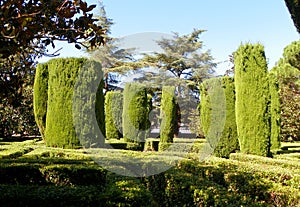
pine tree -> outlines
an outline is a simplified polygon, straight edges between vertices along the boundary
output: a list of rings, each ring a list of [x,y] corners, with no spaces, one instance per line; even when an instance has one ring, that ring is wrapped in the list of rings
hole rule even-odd
[[[177,101],[179,104],[177,108],[178,120],[177,128],[175,130],[175,136],[178,136],[180,124],[184,124],[188,125],[190,121],[190,117],[194,116],[195,109],[198,104],[199,92],[198,84],[207,78],[212,77],[216,66],[210,53],[210,51],[203,51],[203,41],[200,40],[200,35],[205,31],[203,30],[195,29],[192,33],[185,35],[179,35],[178,33],[174,33],[174,37],[169,39],[165,38],[157,42],[163,52],[146,55],[141,62],[146,66],[158,68],[160,71],[164,71],[168,76],[164,82],[174,84],[176,87]],[[151,73],[151,80],[155,79],[155,74]],[[161,74],[156,74],[156,76],[161,76]]]
[[[280,91],[279,95],[280,101],[280,121],[281,129],[280,136],[281,141],[300,140],[300,84],[299,78],[300,74],[300,55],[299,57],[300,49],[300,41],[295,41],[288,45],[284,48],[283,57],[278,62],[275,67],[271,70],[272,76],[277,82]]]
[[[120,40],[119,38],[114,38],[110,36],[111,32],[111,27],[114,23],[112,19],[108,18],[103,4],[100,2],[100,9],[99,13],[96,17],[99,23],[103,28],[106,34],[105,39],[105,44],[101,47],[95,49],[97,50],[90,50],[88,51],[92,59],[101,62],[103,73],[104,71],[104,87],[105,91],[115,90],[116,86],[114,86],[120,82],[120,74],[124,74],[130,70],[134,70],[143,66],[136,62],[133,56],[134,48],[120,48],[118,44],[119,44]]]

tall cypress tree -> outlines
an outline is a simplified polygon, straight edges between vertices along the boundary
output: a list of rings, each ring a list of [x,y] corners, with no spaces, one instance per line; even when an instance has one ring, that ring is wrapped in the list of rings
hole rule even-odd
[[[106,125],[105,123],[106,129],[106,139],[118,139],[122,137],[121,128],[122,130],[122,122],[123,102],[123,94],[119,91],[110,91],[106,93],[105,98],[105,119]]]
[[[235,90],[233,78],[225,76],[227,77],[215,78],[205,80],[201,85],[200,90],[201,97],[200,108],[200,115],[202,126],[203,131],[206,138],[208,142],[214,149],[214,154],[219,157],[223,157],[228,158],[230,154],[239,148],[236,123],[235,106]],[[220,127],[216,127],[217,124]]]
[[[270,135],[271,131],[270,122],[269,106],[270,100],[269,84],[267,72],[267,63],[263,46],[259,44],[246,44],[240,46],[234,55],[235,71],[236,104],[236,111],[237,127],[241,152],[246,153],[264,156],[268,156],[270,152]]]
[[[46,126],[46,133],[45,131],[46,139],[46,145],[53,147],[74,148],[81,145],[80,144],[76,134],[73,124],[72,111],[72,104],[74,87],[79,70],[83,67],[84,59],[53,59],[48,62],[49,70],[48,95],[47,111]]]
[[[38,64],[36,70],[34,84],[33,104],[35,120],[39,129],[40,132],[43,139],[45,139],[46,119],[47,110],[48,92],[48,65],[49,64],[46,63],[42,64]]]
[[[145,87],[138,83],[127,83],[124,89],[123,96],[123,111],[122,120],[123,130],[123,134],[125,141],[129,143],[128,146],[131,147],[131,146],[135,147],[140,148],[145,140],[148,133],[149,127],[149,118],[148,120],[149,113],[149,109],[148,105],[149,105],[146,91]],[[133,142],[133,145],[129,144]]]
[[[176,117],[177,111],[175,93],[175,87],[173,86],[163,86],[162,89],[161,108],[160,115],[161,119],[160,128],[160,137],[159,150],[163,150],[166,148],[173,142],[174,134],[176,128],[177,122]]]
[[[103,111],[103,99],[102,88],[99,84],[101,80],[101,65],[94,61],[89,61],[84,58],[61,58],[57,59],[53,59],[46,63],[39,65],[35,79],[34,103],[36,120],[39,125],[47,146],[69,148],[76,148],[82,146],[89,147],[96,143],[98,147],[101,142],[94,128],[99,128],[98,124],[104,122],[104,115],[98,111]],[[80,73],[81,79],[77,80]],[[74,127],[76,125],[76,132]]]
[[[279,85],[279,81],[278,79],[272,70],[271,70],[269,74],[270,93],[271,99],[270,105],[271,125],[271,136],[270,138],[271,150],[275,150],[280,148],[280,144],[281,124],[281,108],[280,104]]]

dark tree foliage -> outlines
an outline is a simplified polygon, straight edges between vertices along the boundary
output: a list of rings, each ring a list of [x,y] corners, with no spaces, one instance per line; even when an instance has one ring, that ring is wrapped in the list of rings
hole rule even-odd
[[[299,34],[300,32],[300,4],[299,0],[285,0],[286,5],[291,15],[291,17],[298,32]]]
[[[55,0],[51,1],[45,0],[0,0],[0,18],[1,22],[0,29],[0,58],[6,58],[16,54],[22,55],[26,49],[30,48],[35,51],[39,51],[38,49],[51,44],[54,48],[53,40],[59,40],[66,41],[70,43],[76,43],[78,48],[83,44],[79,41],[84,39],[89,41],[90,46],[96,46],[104,42],[103,34],[104,32],[101,27],[96,25],[97,20],[93,18],[93,14],[89,14],[97,5],[87,5],[86,1],[78,0],[73,1],[65,0]]]
[[[33,71],[35,70],[34,65],[28,65],[26,61],[32,60],[36,55],[27,55],[24,62],[21,57],[16,57],[15,61],[12,67],[7,67],[0,59],[0,137],[9,137],[13,134],[27,135],[31,134],[32,135],[39,134],[35,123],[33,114],[32,97],[32,88],[34,77]]]

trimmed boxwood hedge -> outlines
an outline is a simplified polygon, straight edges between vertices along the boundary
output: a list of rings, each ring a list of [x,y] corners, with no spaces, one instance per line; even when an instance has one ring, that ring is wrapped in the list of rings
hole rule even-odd
[[[110,206],[143,206],[147,207],[158,206],[178,207],[185,206],[201,206],[205,207],[216,206],[283,206],[296,207],[300,205],[299,182],[299,163],[295,161],[291,163],[286,161],[267,158],[259,156],[240,154],[231,154],[231,159],[211,158],[202,163],[197,160],[183,159],[167,171],[151,176],[136,178],[118,175],[90,162],[86,162],[74,164],[58,163],[54,160],[43,162],[39,162],[44,158],[16,159],[1,160],[0,167],[0,200],[1,206]],[[169,155],[162,155],[161,160],[163,161]],[[73,152],[79,153],[83,150],[74,150]],[[139,158],[142,153],[135,153]],[[70,154],[73,150],[67,150]]]

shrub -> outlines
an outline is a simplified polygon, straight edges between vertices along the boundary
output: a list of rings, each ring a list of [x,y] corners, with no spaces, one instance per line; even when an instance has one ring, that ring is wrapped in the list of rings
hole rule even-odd
[[[149,122],[148,117],[149,113],[148,100],[146,90],[143,86],[137,83],[127,83],[124,90],[123,95],[124,95],[123,100],[123,112],[122,118],[123,132],[124,138],[126,142],[131,142],[140,145],[141,142],[145,142],[146,136],[149,129]]]
[[[106,139],[120,139],[122,136],[122,132],[121,134],[122,128],[122,121],[123,101],[123,95],[121,92],[117,91],[110,91],[106,93],[105,98],[105,119],[106,125],[105,123],[106,129]]]
[[[175,91],[175,87],[173,86],[163,86],[162,90],[162,94],[160,116],[161,120],[160,127],[160,137],[159,150],[163,150],[168,147],[168,144],[173,142],[174,135],[177,123],[176,120],[176,104]]]
[[[48,72],[48,65],[49,64],[46,63],[42,64],[38,64],[36,70],[35,78],[34,83],[34,91],[33,98],[34,110],[35,120],[40,131],[42,138],[45,139],[46,118],[47,111],[48,91],[48,77],[49,79]]]
[[[237,127],[241,152],[264,156],[268,156],[270,153],[270,132],[271,134],[269,108],[270,96],[267,72],[267,63],[263,46],[259,44],[244,44],[246,45],[241,45],[235,53],[234,57],[235,63],[235,73],[236,103],[236,113]]]

